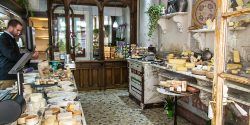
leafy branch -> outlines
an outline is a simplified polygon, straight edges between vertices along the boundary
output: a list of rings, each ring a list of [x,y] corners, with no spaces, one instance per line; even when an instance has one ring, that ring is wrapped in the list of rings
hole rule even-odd
[[[26,12],[26,17],[28,17],[30,11],[31,16],[33,16],[33,13],[31,11],[31,6],[28,0],[17,0],[17,3],[20,5],[25,8]]]
[[[149,22],[148,26],[149,24],[149,29],[148,36],[151,37],[153,33],[156,29],[157,27],[157,23],[160,18],[162,9],[164,8],[164,5],[160,4],[161,5],[153,5],[149,7],[146,13],[148,14],[149,18]]]

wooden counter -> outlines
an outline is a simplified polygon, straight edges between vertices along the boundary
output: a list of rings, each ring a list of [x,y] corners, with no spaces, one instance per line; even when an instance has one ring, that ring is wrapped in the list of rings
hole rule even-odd
[[[76,64],[76,69],[73,73],[75,78],[78,89],[79,90],[98,90],[120,88],[128,88],[128,76],[127,61],[125,60],[105,60],[101,61],[97,60],[89,60],[87,61],[77,61]]]

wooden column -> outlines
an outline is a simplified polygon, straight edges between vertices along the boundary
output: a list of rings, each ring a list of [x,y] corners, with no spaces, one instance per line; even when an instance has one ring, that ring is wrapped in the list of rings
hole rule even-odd
[[[116,18],[115,16],[111,16],[111,20],[112,24],[111,22],[112,26],[111,24],[112,30],[112,34],[111,39],[112,37],[111,45],[115,46],[116,44],[116,28],[113,28],[113,23],[115,22]]]
[[[66,53],[68,54],[72,53],[69,51],[71,50],[70,47],[71,47],[70,44],[70,16],[69,12],[70,8],[70,4],[71,0],[63,0],[64,6],[65,16],[66,30]]]
[[[131,0],[129,5],[130,11],[130,44],[137,44],[137,0]]]
[[[104,12],[103,14],[104,8],[104,2],[105,4],[104,0],[95,0],[97,4],[99,17],[99,58],[100,60],[104,60],[104,29],[103,31],[104,27]]]
[[[49,41],[49,59],[52,60],[53,60],[53,42],[52,41],[53,37],[51,36],[53,36],[52,31],[52,20],[53,22],[52,13],[52,0],[48,0],[47,2],[47,6],[48,10],[47,8],[48,23],[48,27]]]
[[[75,41],[76,35],[74,31],[75,27],[74,22],[74,12],[72,8],[71,7],[69,8],[71,13],[70,15],[72,16],[70,16],[72,20],[72,24],[71,22],[72,28],[71,26],[72,30],[72,37],[71,35],[72,43],[73,45],[72,46],[73,46],[72,49],[71,59],[74,61],[75,61]],[[71,46],[69,47],[71,50]]]
[[[227,9],[227,4],[228,6],[227,0],[216,0],[216,18],[215,37],[215,45],[214,43],[215,53],[214,75],[213,84],[213,94],[212,96],[214,103],[213,107],[214,111],[214,117],[212,120],[212,124],[215,125],[222,125],[223,123],[223,91],[224,81],[220,76],[219,78],[219,74],[223,73],[225,68],[225,54],[226,56],[225,49],[226,48],[227,24],[226,19],[222,17],[222,13],[225,13]]]

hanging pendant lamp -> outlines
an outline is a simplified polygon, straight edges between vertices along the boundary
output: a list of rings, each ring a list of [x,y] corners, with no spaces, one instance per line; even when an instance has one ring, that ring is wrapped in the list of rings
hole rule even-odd
[[[117,21],[114,21],[113,26],[113,28],[118,28],[118,24]]]

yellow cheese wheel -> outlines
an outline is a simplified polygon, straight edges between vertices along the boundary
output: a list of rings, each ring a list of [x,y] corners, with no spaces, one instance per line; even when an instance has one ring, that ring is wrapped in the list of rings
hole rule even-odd
[[[187,67],[181,66],[183,67],[176,67],[176,71],[187,71]]]
[[[23,114],[18,118],[17,123],[20,124],[25,124],[26,122],[25,123],[26,117],[29,115],[27,114]]]
[[[186,63],[185,67],[190,68],[190,69],[195,67],[195,63]]]
[[[227,65],[226,69],[229,70],[238,69],[242,68],[242,65],[240,64],[227,64]]]
[[[186,60],[184,59],[169,59],[169,63],[172,64],[183,64],[183,66],[186,62]]]

